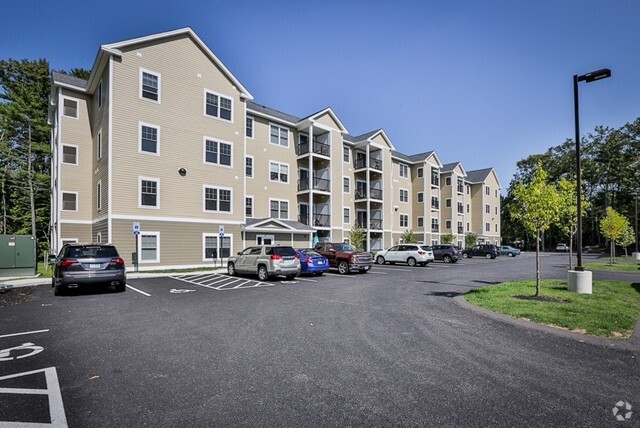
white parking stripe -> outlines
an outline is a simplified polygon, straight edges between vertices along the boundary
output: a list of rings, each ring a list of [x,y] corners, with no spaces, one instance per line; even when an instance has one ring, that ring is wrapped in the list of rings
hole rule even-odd
[[[387,267],[383,267],[373,266],[372,269],[388,270],[397,271],[413,271],[413,269],[407,268],[403,268],[399,267],[395,268]]]
[[[318,282],[318,281],[314,279],[310,279],[298,277],[294,280],[296,280],[308,282]]]
[[[148,297],[151,297],[151,295],[145,292],[140,290],[133,287],[128,284],[126,284],[126,288],[127,287],[132,290],[144,295]]]
[[[44,329],[46,330],[41,330],[24,332],[9,334],[4,335],[0,335],[0,338],[12,337],[16,336],[32,334],[47,332],[49,332],[49,329]]]

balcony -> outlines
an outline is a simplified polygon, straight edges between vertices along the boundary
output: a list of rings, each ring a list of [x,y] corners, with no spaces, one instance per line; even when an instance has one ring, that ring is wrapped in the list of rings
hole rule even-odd
[[[439,225],[432,225],[431,230],[431,232],[435,232],[435,233],[439,232]]]
[[[439,202],[437,199],[436,201],[432,201],[431,204],[431,208],[434,209],[439,209]]]
[[[367,229],[367,225],[369,230],[382,230],[382,220],[371,220],[371,221],[367,223],[368,222],[362,220],[358,220],[357,222],[356,220],[356,227],[359,228],[363,229]]]
[[[439,186],[439,176],[437,175],[432,175],[431,178],[431,184],[435,186]]]
[[[309,215],[307,214],[299,214],[298,217],[298,222],[303,223],[301,224],[309,225]]]
[[[369,158],[369,163],[368,167],[373,170],[382,171],[382,161],[379,159],[373,158]],[[359,157],[355,159],[355,169],[362,169],[367,168],[367,161],[366,157]]]
[[[324,142],[320,142],[319,140],[314,139],[313,144],[313,153],[325,156],[330,158],[330,145]],[[298,144],[298,155],[308,154],[310,149],[310,145],[308,140],[305,139]]]
[[[330,192],[330,180],[321,178],[313,177],[313,190],[317,190],[321,191]],[[299,179],[297,185],[297,191],[309,191],[309,181],[306,179]]]
[[[458,234],[464,234],[464,228],[462,227],[458,227]]]
[[[370,198],[372,199],[381,200],[383,199],[382,190],[380,189],[371,188],[370,191]]]
[[[330,222],[330,215],[326,214],[314,214],[313,219],[314,219],[313,224],[313,226],[318,227],[330,227],[331,223]]]

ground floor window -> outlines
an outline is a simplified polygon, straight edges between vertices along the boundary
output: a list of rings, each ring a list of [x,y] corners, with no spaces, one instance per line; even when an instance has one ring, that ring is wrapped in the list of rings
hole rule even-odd
[[[256,238],[256,244],[259,245],[272,245],[274,241],[274,235],[257,235]]]
[[[204,235],[204,260],[213,260],[221,257],[224,258],[231,256],[231,237],[229,236],[219,237],[215,235]]]
[[[159,232],[146,232],[140,235],[140,262],[159,262]]]

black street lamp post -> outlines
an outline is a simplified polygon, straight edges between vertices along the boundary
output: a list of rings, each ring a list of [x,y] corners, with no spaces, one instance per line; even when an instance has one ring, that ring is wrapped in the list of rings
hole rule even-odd
[[[637,190],[631,194],[634,196],[635,200],[635,214],[634,233],[635,249],[636,257],[640,257],[640,256],[638,256],[639,251],[638,248],[638,196],[639,194]]]
[[[581,177],[580,133],[579,128],[579,113],[578,90],[578,82],[583,81],[588,83],[610,77],[611,73],[611,69],[602,69],[579,76],[575,74],[573,77],[574,99],[575,131],[576,157],[576,181],[577,203],[577,229],[576,233],[577,253],[577,264],[574,269],[577,271],[584,271],[582,264],[582,210]]]

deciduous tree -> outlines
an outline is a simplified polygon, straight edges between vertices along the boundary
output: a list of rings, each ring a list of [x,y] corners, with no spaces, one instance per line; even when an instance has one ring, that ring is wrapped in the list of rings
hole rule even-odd
[[[625,232],[629,227],[629,223],[627,219],[611,207],[607,207],[605,216],[600,223],[601,234],[610,240],[610,266],[615,262],[615,242],[621,238],[622,238]]]

